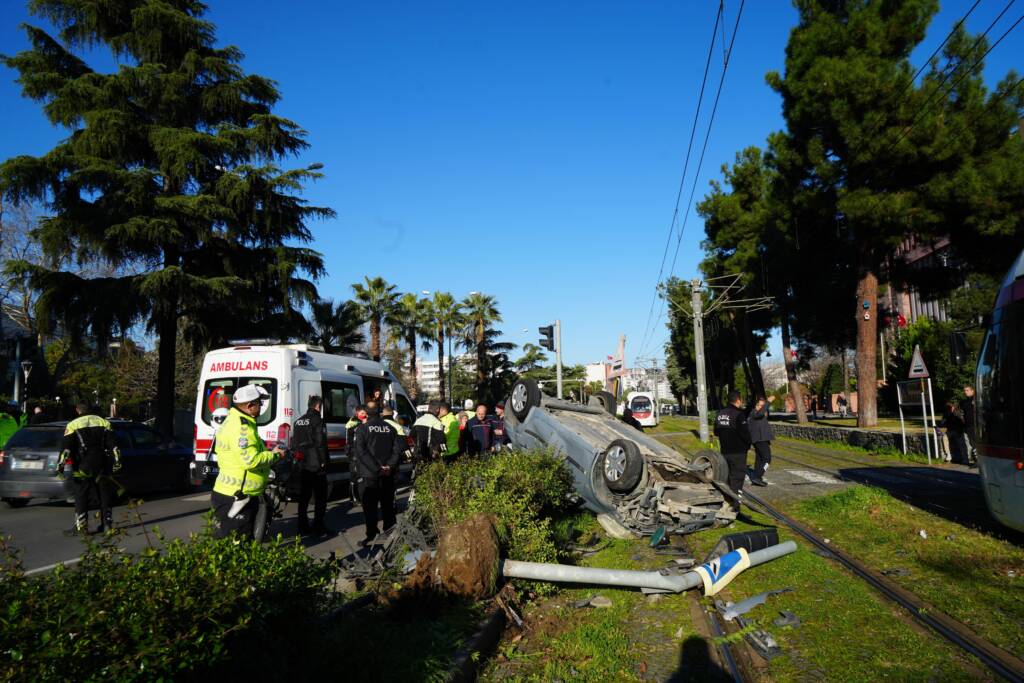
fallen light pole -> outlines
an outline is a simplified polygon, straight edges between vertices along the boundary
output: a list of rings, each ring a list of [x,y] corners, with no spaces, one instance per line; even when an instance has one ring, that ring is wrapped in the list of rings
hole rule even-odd
[[[793,540],[748,553],[735,550],[700,567],[681,574],[663,574],[658,571],[619,570],[556,564],[503,560],[501,564],[501,573],[506,578],[518,578],[563,583],[593,584],[636,588],[677,593],[705,585],[705,594],[714,594],[745,568],[762,564],[794,552],[798,548]],[[719,568],[726,568],[734,560],[743,556],[747,560],[734,572],[719,572]],[[716,577],[709,583],[707,576],[702,576],[702,571]]]

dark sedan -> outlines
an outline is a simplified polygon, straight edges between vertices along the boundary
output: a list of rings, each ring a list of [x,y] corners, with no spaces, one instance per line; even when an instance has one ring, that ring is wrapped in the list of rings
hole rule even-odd
[[[11,507],[23,507],[33,498],[60,500],[71,498],[63,480],[57,476],[58,459],[66,422],[54,422],[49,424],[27,426],[19,430],[8,440],[0,454],[0,498]],[[122,456],[122,469],[113,477],[127,493],[134,494],[170,488],[186,493],[191,486],[190,465],[193,458],[192,450],[176,444],[165,444],[160,433],[144,424],[125,421],[112,421],[112,425]]]

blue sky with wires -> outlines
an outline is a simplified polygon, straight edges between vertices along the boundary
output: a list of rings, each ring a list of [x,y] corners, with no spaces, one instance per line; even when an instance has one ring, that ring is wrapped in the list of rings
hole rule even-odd
[[[277,111],[308,129],[311,148],[296,163],[323,162],[326,179],[308,189],[309,200],[335,208],[338,219],[312,226],[330,273],[320,283],[324,296],[345,299],[363,275],[381,275],[405,291],[446,290],[460,297],[478,290],[497,296],[509,342],[536,341],[536,327],[561,317],[567,362],[589,362],[614,352],[619,334],[627,334],[627,356],[632,360],[646,334],[646,356],[656,352],[668,335],[649,310],[678,196],[676,231],[686,222],[673,272],[682,277],[695,276],[703,228],[688,198],[700,199],[724,162],[782,126],[779,100],[764,83],[764,72],[782,68],[786,41],[797,14],[788,1],[748,1],[734,36],[740,0],[727,0],[707,62],[719,2],[581,3],[366,2],[281,4],[264,0],[217,0],[207,16],[217,24],[219,41],[243,49],[246,69],[276,79],[284,96]],[[0,96],[5,104],[0,157],[45,153],[64,133],[48,126],[37,105],[21,98],[12,71],[0,73]],[[991,85],[1013,67],[1024,68],[1024,29],[1019,27],[989,56],[985,76]],[[921,64],[975,0],[945,1],[913,63]],[[30,19],[22,2],[11,0],[0,8],[0,51],[10,54],[28,45],[17,24]],[[967,21],[968,30],[982,32],[1010,0],[982,0]],[[703,161],[697,166],[729,43],[735,40]],[[680,184],[706,64],[708,76],[686,175]],[[1024,10],[1012,6],[991,34],[998,37]],[[671,272],[676,236],[672,237],[662,276]]]

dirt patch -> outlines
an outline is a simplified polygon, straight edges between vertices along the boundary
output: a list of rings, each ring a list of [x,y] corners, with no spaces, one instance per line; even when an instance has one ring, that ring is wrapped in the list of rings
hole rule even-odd
[[[448,526],[441,532],[435,564],[441,586],[450,594],[477,599],[489,597],[494,594],[499,570],[499,544],[494,517],[487,515],[477,514],[457,524]]]

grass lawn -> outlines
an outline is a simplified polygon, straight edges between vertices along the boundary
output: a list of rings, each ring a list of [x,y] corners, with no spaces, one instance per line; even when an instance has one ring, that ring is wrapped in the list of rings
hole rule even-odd
[[[857,428],[857,419],[853,417],[844,418],[836,417],[813,419],[803,426],[819,427],[834,427]],[[901,431],[899,418],[883,417],[878,419],[878,423],[875,427],[863,428],[868,430],[897,432]],[[920,416],[905,415],[905,426],[907,433],[920,433],[924,431]],[[773,415],[771,420],[796,424],[796,415]]]
[[[988,671],[940,638],[920,628],[902,611],[886,602],[869,587],[833,562],[813,553],[808,545],[784,529],[780,529],[780,540],[796,540],[800,549],[795,553],[767,564],[751,568],[739,576],[724,592],[726,598],[735,602],[764,591],[790,587],[794,591],[769,598],[767,603],[746,614],[773,635],[782,647],[783,654],[770,661],[764,674],[767,680],[780,681],[833,680],[838,681],[960,681],[989,679]],[[689,544],[706,553],[722,534],[758,528],[752,524],[738,523],[729,529],[698,533],[689,537]],[[781,610],[792,611],[802,620],[800,627],[776,627],[771,623]],[[768,525],[771,521],[763,516],[746,512],[755,523]],[[704,603],[710,606],[711,598],[703,598]]]
[[[530,627],[519,637],[515,628],[507,632],[496,657],[488,663],[481,675],[483,681],[517,680],[522,681],[568,680],[601,682],[614,681],[666,680],[675,674],[694,680],[707,680],[712,666],[708,654],[713,646],[694,626],[692,598],[684,594],[649,598],[637,591],[600,587],[562,588],[553,596],[529,605],[524,615]],[[591,557],[582,559],[581,564],[611,568],[654,569],[664,567],[670,558],[656,555],[643,541],[610,540],[608,547]],[[574,604],[598,595],[609,598],[613,605],[608,608],[576,608]],[[583,536],[598,532],[594,522]]]
[[[857,486],[837,493],[796,503],[786,511],[827,537],[850,554],[876,570],[903,569],[909,573],[903,576],[894,573],[890,579],[973,629],[976,633],[1020,657],[1024,654],[1024,549],[913,507],[876,488]],[[927,535],[926,540],[918,534],[922,529]]]

